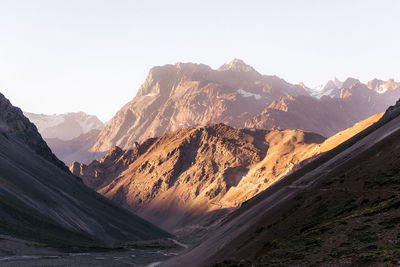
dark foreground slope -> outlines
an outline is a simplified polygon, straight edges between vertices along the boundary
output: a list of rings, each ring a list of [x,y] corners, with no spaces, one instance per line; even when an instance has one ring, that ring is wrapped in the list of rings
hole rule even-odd
[[[203,266],[217,263],[221,266],[232,265],[252,266],[311,265],[334,264],[338,266],[358,266],[368,264],[374,265],[385,262],[390,266],[398,264],[400,257],[399,233],[400,213],[400,119],[400,102],[398,106],[390,108],[381,120],[364,131],[285,178],[247,202],[239,209],[233,213],[215,229],[196,247],[181,256],[166,262],[164,266]]]
[[[27,148],[38,155],[64,170],[68,172],[68,169],[63,162],[58,159],[52,152],[37,130],[36,126],[32,123],[24,116],[22,111],[18,107],[14,107],[7,98],[5,98],[3,94],[0,93],[0,134],[15,142],[25,146]]]
[[[53,163],[51,156],[56,159],[54,155],[47,153],[46,146],[42,146],[46,153],[42,154],[40,147],[38,147],[22,134],[25,130],[24,117],[19,116],[18,110],[7,109],[10,115],[8,120],[0,119],[1,128],[0,135],[0,234],[48,244],[55,247],[76,246],[96,246],[107,245],[125,241],[151,239],[170,236],[168,234],[135,215],[115,205],[87,187],[73,175]],[[34,127],[28,130],[39,145],[45,144]],[[4,109],[0,113],[4,115]]]

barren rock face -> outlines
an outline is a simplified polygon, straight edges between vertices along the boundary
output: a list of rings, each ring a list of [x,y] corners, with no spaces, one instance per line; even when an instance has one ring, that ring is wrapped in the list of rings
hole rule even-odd
[[[275,76],[266,76],[260,74],[240,60],[235,60],[217,70],[201,64],[183,63],[152,68],[143,84],[139,90],[135,98],[123,107],[108,124],[105,129],[101,132],[98,140],[91,149],[92,152],[106,152],[116,145],[129,150],[135,141],[143,141],[148,138],[160,136],[165,133],[188,127],[210,123],[224,123],[236,127],[243,127],[245,121],[259,113],[270,103],[277,98],[288,95],[296,95],[309,94],[302,86],[292,85]]]
[[[62,162],[55,156],[37,131],[36,126],[29,121],[23,114],[19,108],[12,106],[8,99],[6,99],[0,92],[0,134],[17,142],[24,145],[37,154],[64,170],[68,172],[68,169],[63,162]]]
[[[273,131],[261,130],[238,130],[223,124],[213,124],[211,125],[194,127],[169,133],[157,138],[149,139],[141,144],[134,144],[133,149],[125,150],[114,148],[99,162],[95,161],[88,165],[75,163],[70,167],[73,173],[82,177],[85,183],[107,197],[124,206],[165,229],[179,231],[184,228],[208,227],[216,217],[220,218],[230,210],[239,206],[245,201],[264,189],[292,169],[296,164],[309,157],[319,143],[325,139],[319,135],[299,130]]]

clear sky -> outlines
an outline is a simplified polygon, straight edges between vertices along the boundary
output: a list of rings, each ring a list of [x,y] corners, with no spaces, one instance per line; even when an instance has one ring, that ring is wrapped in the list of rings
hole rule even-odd
[[[377,77],[383,79],[394,78],[400,81],[400,0],[277,0],[273,1],[197,0],[168,1],[78,0],[0,0],[0,91],[16,105],[27,111],[52,114],[73,111],[82,111],[97,115],[103,120],[108,120],[127,102],[132,99],[152,66],[180,62],[190,62],[203,63],[215,68],[235,58],[240,58],[263,74],[275,74],[292,83],[304,82],[311,88],[335,76],[341,79],[351,76],[365,81]]]

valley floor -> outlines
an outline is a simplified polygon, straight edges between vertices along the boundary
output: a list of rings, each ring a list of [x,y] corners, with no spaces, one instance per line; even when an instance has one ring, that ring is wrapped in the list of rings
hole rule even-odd
[[[157,241],[127,244],[122,247],[117,249],[87,250],[80,251],[76,249],[69,251],[61,251],[51,248],[39,243],[22,240],[0,235],[0,266],[94,266],[155,266],[164,261],[179,254],[178,253],[187,246],[176,240],[161,240]]]

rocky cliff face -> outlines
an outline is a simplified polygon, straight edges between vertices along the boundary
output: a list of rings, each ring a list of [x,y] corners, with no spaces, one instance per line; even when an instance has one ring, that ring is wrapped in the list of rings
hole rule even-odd
[[[220,219],[225,214],[259,192],[290,171],[296,164],[309,157],[313,150],[324,138],[316,134],[299,130],[276,131],[256,130],[238,130],[223,124],[214,124],[180,130],[155,138],[149,139],[141,144],[135,143],[132,149],[124,150],[117,147],[113,149],[100,161],[95,161],[88,165],[76,163],[72,164],[71,171],[82,178],[85,183],[107,197],[124,206],[165,229],[176,231],[206,228]]]
[[[33,124],[25,117],[20,109],[11,105],[10,101],[7,99],[0,92],[0,134],[7,138],[17,142],[25,146],[37,154],[64,170],[68,172],[68,169],[63,162],[60,161],[52,152],[40,135],[37,130],[36,126]]]
[[[107,125],[105,129],[100,133],[98,140],[91,149],[92,152],[106,152],[116,145],[128,150],[137,141],[143,141],[148,138],[160,136],[165,133],[178,129],[215,122],[228,124],[235,127],[243,127],[245,121],[259,113],[268,104],[280,97],[288,95],[298,95],[309,94],[302,86],[292,85],[275,76],[268,76],[260,74],[240,60],[234,60],[215,71],[203,64],[181,63],[152,68],[143,84],[139,90],[135,98],[124,106]]]

